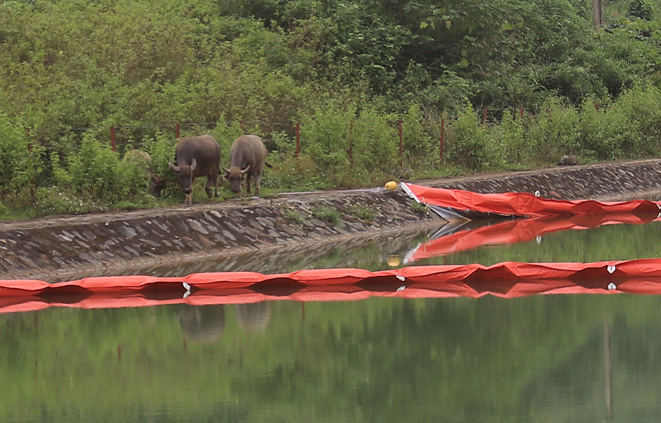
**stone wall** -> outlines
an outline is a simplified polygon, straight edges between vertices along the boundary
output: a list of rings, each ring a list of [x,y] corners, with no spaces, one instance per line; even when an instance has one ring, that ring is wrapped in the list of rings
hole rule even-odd
[[[380,189],[284,194],[276,198],[233,200],[227,202],[118,213],[60,217],[0,223],[0,279],[27,279],[60,280],[90,275],[112,274],[121,269],[171,264],[184,260],[201,260],[249,253],[255,254],[298,245],[316,246],[326,243],[340,243],[359,236],[391,235],[416,227],[440,228],[445,222],[433,215],[422,216],[411,205],[411,200],[399,189],[393,192]],[[561,167],[534,171],[487,175],[419,182],[431,186],[463,189],[478,192],[536,192],[545,198],[617,200],[637,198],[661,199],[661,159],[599,165]]]
[[[183,260],[200,260],[223,256],[237,255],[303,244],[341,243],[352,237],[394,232],[406,227],[425,225],[440,228],[445,222],[431,214],[421,216],[411,205],[412,201],[400,190],[369,189],[353,191],[286,195],[270,199],[233,200],[221,203],[119,213],[40,219],[24,222],[0,223],[0,279],[21,279],[32,278],[52,281],[94,275],[112,275],[131,267],[142,268],[166,264],[174,264]]]
[[[534,193],[538,190],[541,197],[559,199],[593,199],[602,201],[638,199],[661,199],[661,160],[654,159],[625,162],[577,166],[561,166],[554,168],[540,170],[449,179],[440,181],[428,181],[427,185],[442,188],[453,188],[484,193],[509,192],[525,192]]]

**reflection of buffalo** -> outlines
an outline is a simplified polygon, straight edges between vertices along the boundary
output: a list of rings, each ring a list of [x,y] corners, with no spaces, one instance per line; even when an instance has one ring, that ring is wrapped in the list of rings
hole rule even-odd
[[[187,306],[180,311],[179,316],[179,322],[184,336],[187,340],[196,341],[213,342],[219,339],[224,331],[225,325],[225,312],[223,304],[218,306]]]
[[[270,303],[265,301],[251,304],[237,304],[235,307],[236,316],[238,324],[247,332],[258,331],[260,332],[266,329],[267,326],[270,319],[271,312]]]

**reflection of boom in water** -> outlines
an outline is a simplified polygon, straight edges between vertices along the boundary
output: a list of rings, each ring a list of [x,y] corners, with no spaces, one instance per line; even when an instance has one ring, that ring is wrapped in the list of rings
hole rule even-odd
[[[532,241],[550,233],[575,229],[595,228],[603,225],[622,224],[644,224],[653,221],[657,218],[657,213],[619,213],[613,214],[567,216],[556,216],[498,221],[495,224],[493,220],[483,221],[477,220],[450,222],[438,231],[427,241],[418,245],[406,254],[404,262],[408,264],[419,260],[447,255],[453,253],[471,250],[488,245],[501,245]]]

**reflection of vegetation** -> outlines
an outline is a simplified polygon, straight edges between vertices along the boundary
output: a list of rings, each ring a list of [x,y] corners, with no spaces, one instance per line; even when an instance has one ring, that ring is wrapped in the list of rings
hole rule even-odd
[[[539,296],[507,301],[492,297],[478,299],[414,300],[375,298],[367,301],[324,303],[271,302],[269,323],[264,332],[244,331],[234,306],[225,306],[223,337],[204,343],[183,342],[184,335],[177,318],[181,307],[100,310],[60,309],[3,316],[0,333],[4,341],[0,351],[0,372],[14,383],[1,385],[0,421],[64,420],[69,421],[130,421],[137,409],[148,415],[194,417],[194,421],[217,421],[219,416],[242,421],[529,421],[531,415],[550,417],[560,406],[571,416],[604,417],[604,323],[612,324],[612,367],[618,370],[614,379],[615,400],[622,421],[630,421],[638,413],[657,409],[654,397],[645,403],[641,390],[656,385],[661,368],[658,358],[661,342],[655,335],[661,328],[657,318],[661,297],[613,296]]]

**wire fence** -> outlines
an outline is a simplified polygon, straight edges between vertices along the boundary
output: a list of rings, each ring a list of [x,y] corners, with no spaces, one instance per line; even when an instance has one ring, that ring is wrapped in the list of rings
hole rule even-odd
[[[213,129],[218,123],[200,122],[176,122],[168,125],[114,125],[104,128],[74,128],[70,131],[81,133],[91,131],[97,134],[102,140],[107,139],[113,151],[124,152],[129,145],[136,147],[140,145],[140,141],[136,141],[140,136],[135,134],[152,134],[157,130],[164,134],[171,133],[174,141],[180,139],[183,133],[203,132]],[[237,122],[242,130],[254,130],[259,134],[271,134],[279,128],[292,133],[294,145],[292,150],[297,158],[302,154],[304,141],[301,136],[302,125],[300,121],[293,123],[254,121],[239,121],[235,122],[226,122],[228,127]],[[405,152],[404,140],[406,136],[402,118],[394,122],[397,136],[398,153],[400,160],[400,165],[403,166],[403,159]],[[433,131],[438,139],[438,161],[442,164],[446,132],[446,119],[442,118],[438,129]],[[346,149],[349,159],[353,162],[354,150],[354,122],[350,126]],[[30,146],[31,127],[25,127]],[[268,135],[262,137],[267,143],[272,140]]]

